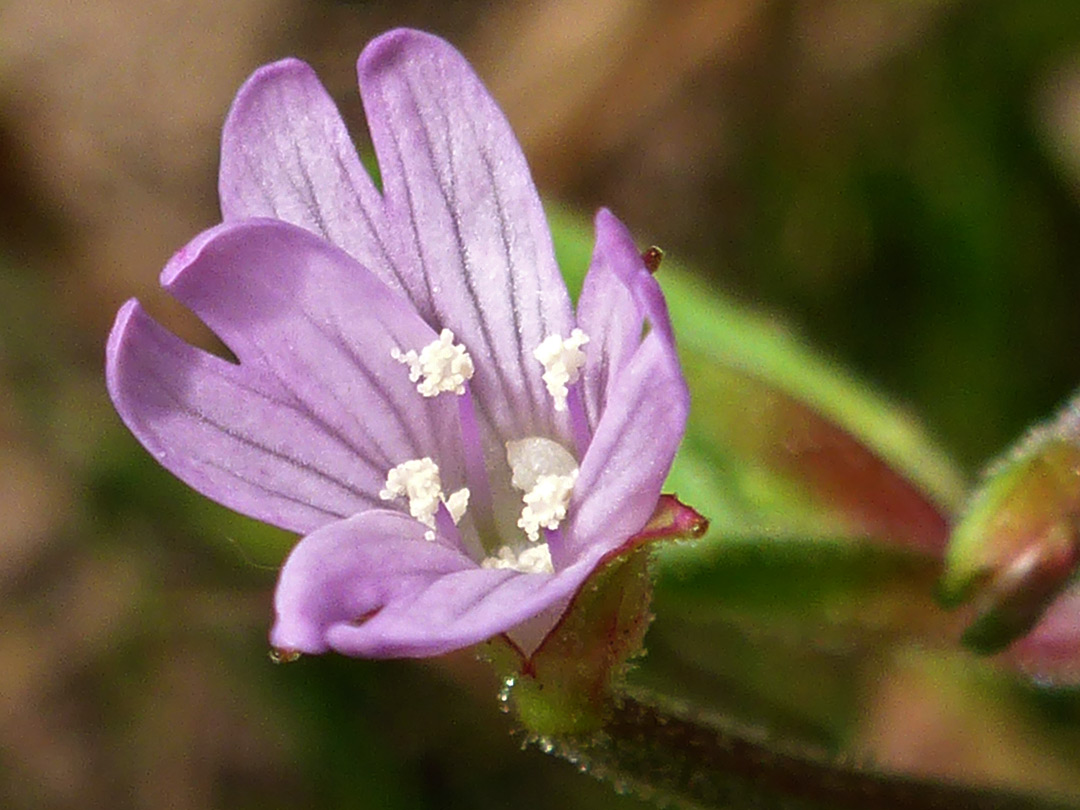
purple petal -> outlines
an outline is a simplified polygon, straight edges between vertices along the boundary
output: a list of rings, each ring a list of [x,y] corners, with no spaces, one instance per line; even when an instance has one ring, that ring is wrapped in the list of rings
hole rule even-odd
[[[163,273],[163,284],[212,328],[239,358],[239,366],[190,347],[154,323],[133,301],[121,309],[107,349],[107,384],[119,413],[147,449],[167,468],[196,489],[234,509],[290,530],[305,531],[373,506],[390,468],[406,459],[431,455],[439,464],[448,490],[463,484],[459,438],[445,426],[456,424],[456,403],[446,397],[423,399],[408,378],[407,369],[389,356],[393,346],[420,347],[435,335],[404,301],[344,253],[303,230],[280,222],[252,220],[211,229],[179,253]]]
[[[544,338],[555,333],[567,336],[572,324],[568,294],[555,262],[550,233],[525,160],[505,118],[465,60],[448,43],[422,32],[397,30],[375,39],[360,56],[358,67],[362,95],[382,175],[388,219],[398,230],[404,255],[410,256],[417,280],[406,284],[421,314],[435,327],[449,326],[465,344],[478,364],[472,387],[480,408],[501,435],[528,435],[552,429],[553,409],[541,377],[543,369],[531,354]]]
[[[670,339],[670,324],[658,283],[648,271],[628,230],[609,210],[601,209],[595,217],[596,241],[589,271],[585,279],[577,310],[578,325],[590,337],[582,379],[586,409],[590,424],[596,426],[607,395],[608,385],[616,379],[639,345],[645,319],[657,324]]]
[[[223,218],[228,221],[252,218],[274,218],[303,227],[347,251],[391,287],[403,289],[392,257],[382,200],[362,165],[338,110],[310,67],[299,60],[287,59],[259,68],[238,92],[224,126],[219,186]]]
[[[580,468],[566,533],[568,557],[572,559],[590,547],[615,548],[643,527],[654,511],[664,482],[684,431],[689,407],[689,394],[674,350],[658,330],[647,336],[631,359],[611,385],[604,411]]]
[[[277,618],[270,640],[276,649],[315,654],[333,649],[347,655],[369,657],[417,657],[435,655],[474,644],[508,630],[570,597],[601,560],[603,553],[592,548],[569,568],[551,575],[483,569],[459,551],[423,538],[426,527],[399,513],[375,510],[326,526],[305,537],[294,549],[281,571],[275,601]]]

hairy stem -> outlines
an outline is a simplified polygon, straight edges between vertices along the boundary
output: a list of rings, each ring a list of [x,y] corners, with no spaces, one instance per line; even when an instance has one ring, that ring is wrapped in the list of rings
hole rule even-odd
[[[1073,806],[1065,802],[948,783],[921,780],[862,769],[851,763],[831,762],[775,751],[760,742],[667,712],[634,698],[623,698],[614,706],[603,732],[588,738],[565,738],[543,745],[624,791],[629,790],[643,797],[685,807],[772,810],[1036,810],[1061,810]]]

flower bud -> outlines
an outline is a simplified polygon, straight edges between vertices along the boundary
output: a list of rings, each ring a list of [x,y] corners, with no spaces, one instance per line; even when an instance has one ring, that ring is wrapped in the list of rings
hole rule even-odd
[[[946,558],[946,570],[941,585],[941,599],[951,607],[971,601],[977,617],[964,634],[965,643],[983,653],[998,652],[1028,632],[1071,578],[1077,561],[1078,517],[1080,513],[1080,448],[1062,428],[1068,414],[1052,426],[1034,431],[1011,457],[991,470],[960,523],[954,528]]]

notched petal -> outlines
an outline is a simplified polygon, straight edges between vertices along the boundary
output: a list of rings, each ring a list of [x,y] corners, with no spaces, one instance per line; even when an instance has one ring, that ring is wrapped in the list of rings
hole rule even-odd
[[[311,68],[300,60],[286,59],[258,69],[238,92],[224,126],[219,184],[223,217],[227,222],[264,216],[295,224],[323,237],[348,252],[390,286],[401,289],[381,198],[361,163],[339,111]]]
[[[521,435],[552,427],[552,417],[539,366],[530,354],[550,334],[568,334],[572,324],[569,299],[555,261],[549,229],[526,162],[503,114],[464,59],[445,41],[416,31],[396,30],[377,38],[363,52],[358,63],[361,92],[382,176],[388,217],[415,273],[406,284],[421,314],[438,328],[449,327],[477,358],[484,358],[471,385],[481,408],[501,433]]]
[[[137,438],[161,464],[198,491],[238,511],[289,530],[304,531],[362,509],[371,502],[368,492],[374,479],[348,445],[335,440],[298,409],[281,399],[271,380],[188,345],[156,323],[132,299],[120,311],[108,341],[106,370],[107,386],[118,413]]]
[[[374,505],[388,470],[405,459],[432,456],[439,459],[447,485],[457,488],[464,484],[459,436],[445,428],[457,419],[453,403],[422,398],[392,355],[395,346],[427,343],[435,334],[402,299],[344,253],[299,228],[278,221],[252,220],[213,228],[176,255],[163,274],[165,287],[200,317],[241,360],[238,367],[190,348],[142,315],[130,323],[130,311],[123,312],[110,342],[111,390],[125,420],[151,452],[167,453],[169,469],[199,490],[243,512],[293,530],[305,530]],[[334,507],[320,522],[280,508],[279,501],[293,491],[297,468],[320,472],[291,496],[309,504]],[[274,493],[274,506],[260,505],[253,492],[239,497],[221,471]],[[350,498],[321,498],[317,481],[330,493],[351,492]]]
[[[647,322],[650,329],[659,331],[667,343],[674,344],[672,328],[665,300],[659,284],[643,258],[626,226],[606,208],[600,208],[595,219],[598,252],[601,248],[612,271],[629,291],[637,307],[639,316]]]

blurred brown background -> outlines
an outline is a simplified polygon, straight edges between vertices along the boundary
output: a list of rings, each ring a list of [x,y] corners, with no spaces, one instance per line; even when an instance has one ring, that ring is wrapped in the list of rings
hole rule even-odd
[[[120,302],[137,295],[166,320],[193,328],[156,289],[157,272],[174,250],[216,219],[217,137],[233,93],[256,66],[289,54],[313,63],[362,142],[363,126],[352,67],[363,42],[388,27],[412,24],[447,36],[470,58],[516,127],[543,194],[588,211],[607,204],[641,236],[707,273],[718,289],[772,311],[913,409],[971,470],[1064,398],[1080,377],[1080,16],[1073,0],[713,0],[536,0],[532,2],[264,0],[97,0],[0,0],[0,806],[19,808],[463,807],[638,806],[533,751],[519,752],[487,684],[463,658],[432,664],[325,661],[271,668],[264,639],[280,537],[205,504],[156,468],[122,429],[103,392],[101,361],[105,335]],[[903,679],[880,687],[881,714],[893,717],[871,750],[885,761],[917,772],[950,772],[1016,784],[1078,789],[1080,772],[1051,742],[1037,740],[1023,757],[987,758],[930,719],[905,712]],[[240,532],[265,538],[259,560],[230,541]]]

